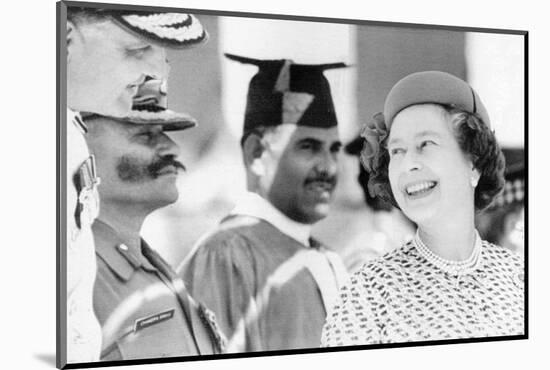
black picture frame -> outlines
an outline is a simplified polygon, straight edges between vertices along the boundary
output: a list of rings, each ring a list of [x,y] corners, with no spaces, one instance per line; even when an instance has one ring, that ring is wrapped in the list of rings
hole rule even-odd
[[[529,338],[529,315],[525,314],[525,335],[514,336],[448,340],[346,347],[338,348],[316,348],[266,352],[211,355],[187,357],[158,358],[90,363],[67,364],[64,360],[66,355],[64,351],[65,344],[63,334],[66,330],[66,275],[66,247],[64,237],[66,233],[66,190],[64,186],[66,182],[66,134],[65,130],[66,114],[66,46],[66,6],[83,6],[97,8],[144,10],[157,10],[179,12],[188,12],[200,16],[237,17],[312,22],[353,25],[359,27],[369,26],[391,28],[397,30],[417,30],[485,33],[490,34],[513,35],[523,38],[524,72],[524,97],[523,106],[527,107],[529,103],[528,94],[528,59],[529,31],[517,30],[448,26],[345,19],[254,13],[148,6],[62,1],[57,4],[57,111],[56,173],[57,181],[57,262],[56,269],[57,299],[57,368],[74,368],[181,362],[295,354],[311,354],[323,352],[337,352],[388,348],[496,341],[521,340]],[[528,224],[528,149],[528,109],[523,109],[524,122],[523,127],[525,155],[525,231]],[[529,312],[529,265],[528,232],[525,232],[525,313]]]

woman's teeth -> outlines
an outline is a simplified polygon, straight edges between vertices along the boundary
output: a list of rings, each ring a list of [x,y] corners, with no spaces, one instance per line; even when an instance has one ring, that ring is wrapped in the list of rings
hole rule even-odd
[[[406,193],[409,195],[415,195],[419,193],[427,191],[435,187],[436,183],[432,181],[424,181],[426,182],[417,183],[406,188]]]

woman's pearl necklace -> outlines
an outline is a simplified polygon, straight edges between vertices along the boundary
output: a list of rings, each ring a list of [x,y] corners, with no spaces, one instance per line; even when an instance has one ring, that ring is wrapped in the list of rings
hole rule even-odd
[[[459,261],[444,259],[430,250],[423,242],[420,237],[418,228],[413,240],[417,250],[427,261],[439,269],[449,274],[454,275],[458,278],[462,275],[466,274],[476,269],[481,260],[482,242],[476,230],[475,237],[474,247],[470,256],[466,260]]]

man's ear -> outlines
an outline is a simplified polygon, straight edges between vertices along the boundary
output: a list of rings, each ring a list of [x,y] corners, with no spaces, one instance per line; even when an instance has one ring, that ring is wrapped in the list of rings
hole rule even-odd
[[[71,49],[73,45],[75,32],[75,26],[73,22],[68,20],[67,22],[66,37],[67,37],[66,41],[67,51],[67,55],[68,61],[69,61],[71,54]]]
[[[73,51],[75,42],[79,32],[77,27],[75,23],[71,21],[67,20],[66,39],[67,53],[68,63],[70,60],[71,56],[74,52]]]
[[[262,139],[263,138],[258,135],[252,132],[245,140],[243,144],[243,154],[245,165],[248,168],[257,176],[263,176],[265,173],[265,167],[261,159],[262,155],[265,150],[265,145]]]

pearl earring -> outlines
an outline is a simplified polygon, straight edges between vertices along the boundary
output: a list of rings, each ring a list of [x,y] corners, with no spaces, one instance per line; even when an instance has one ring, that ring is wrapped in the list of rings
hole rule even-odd
[[[473,176],[470,178],[471,186],[475,188],[477,185],[477,181]]]

